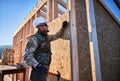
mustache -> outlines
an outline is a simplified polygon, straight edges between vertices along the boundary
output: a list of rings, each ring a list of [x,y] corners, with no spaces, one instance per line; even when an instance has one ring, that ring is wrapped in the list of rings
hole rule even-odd
[[[42,32],[47,33],[50,32],[48,31],[50,30],[46,30]]]
[[[49,32],[49,30],[45,31],[48,32]]]

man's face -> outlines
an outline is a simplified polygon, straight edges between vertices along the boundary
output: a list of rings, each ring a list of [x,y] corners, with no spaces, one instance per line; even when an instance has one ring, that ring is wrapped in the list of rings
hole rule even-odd
[[[41,23],[43,24],[38,25],[38,27],[37,27],[40,32],[41,30],[41,32],[45,33],[49,32],[48,27],[49,26],[45,23]]]

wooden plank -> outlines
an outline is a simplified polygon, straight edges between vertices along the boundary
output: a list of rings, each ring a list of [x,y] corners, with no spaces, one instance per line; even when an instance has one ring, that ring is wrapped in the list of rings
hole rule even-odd
[[[88,26],[89,38],[90,52],[91,61],[92,75],[93,81],[102,81],[101,77],[101,73],[100,62],[99,58],[98,43],[96,29],[96,24],[95,20],[94,9],[93,0],[86,0],[86,6],[87,16]]]
[[[35,14],[35,18],[39,17],[40,15],[40,11],[38,10]],[[28,22],[27,21],[27,23],[28,23]]]
[[[44,17],[45,19],[46,17],[47,19],[46,14],[41,11],[40,12],[40,16]]]
[[[48,22],[52,20],[52,0],[48,0],[47,3],[47,20]]]
[[[67,9],[66,4],[63,0],[58,0],[58,3],[64,7],[66,9]]]
[[[47,8],[43,6],[41,9],[42,10],[46,13],[47,13]]]
[[[41,16],[40,9],[35,13],[37,13],[37,17]]]
[[[67,0],[67,11],[69,11],[71,7],[70,6],[70,0]]]
[[[58,0],[52,0],[52,19],[54,19],[58,17]]]
[[[58,8],[58,13],[62,14],[61,15],[65,13],[65,12]]]
[[[25,81],[26,68],[17,68],[14,66],[0,65],[0,73],[1,71],[0,76],[0,81],[3,81],[4,79],[4,75],[13,74],[23,73],[23,77],[22,75],[23,79],[22,81]],[[16,78],[16,81],[19,79],[17,78]]]
[[[36,14],[35,12],[35,18],[39,17],[38,16],[37,12]]]
[[[32,24],[33,26],[32,21],[32,17],[30,20],[30,34],[32,34]],[[24,35],[24,34],[23,33],[23,35]]]
[[[70,18],[69,17],[70,21],[70,45],[71,51],[70,49],[71,54],[70,52],[71,56],[71,70],[72,74],[71,72],[72,76],[72,80],[70,81],[80,81],[79,78],[79,66],[78,53],[78,48],[77,35],[76,21],[76,17],[75,4],[75,0],[70,0],[71,2],[71,4],[69,5],[71,5]]]
[[[42,7],[41,10],[45,12],[46,14],[47,12],[47,8],[46,7]],[[62,14],[61,15],[65,13],[65,12],[58,8],[58,13]],[[49,6],[48,8],[50,9]]]

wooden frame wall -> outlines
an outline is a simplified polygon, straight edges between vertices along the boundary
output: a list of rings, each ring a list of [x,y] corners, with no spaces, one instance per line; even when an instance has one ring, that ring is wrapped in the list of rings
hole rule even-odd
[[[45,18],[49,22],[53,20],[58,17],[58,13],[60,13],[62,16],[65,12],[58,8],[57,4],[60,3],[65,6],[65,4],[67,9],[65,10],[68,11],[69,11],[70,8],[69,7],[70,5],[71,4],[67,4],[71,2],[69,1],[66,2],[68,3],[61,2],[63,3],[56,1],[58,0],[40,0],[42,1],[37,3],[37,4],[30,13],[24,20],[23,22],[19,27],[14,34],[13,43],[13,49],[15,50],[14,57],[15,61],[14,64],[19,63],[17,62],[22,62],[23,60],[22,55],[24,51],[24,49],[28,40],[28,39],[30,35],[35,33],[36,30],[37,29],[33,28],[32,23],[35,18],[41,16]],[[58,11],[53,13],[52,10],[53,9],[59,10]],[[46,6],[47,4],[48,8]],[[54,7],[53,5],[54,3]],[[68,5],[69,5],[68,7],[67,5]],[[44,12],[41,12],[42,11]]]

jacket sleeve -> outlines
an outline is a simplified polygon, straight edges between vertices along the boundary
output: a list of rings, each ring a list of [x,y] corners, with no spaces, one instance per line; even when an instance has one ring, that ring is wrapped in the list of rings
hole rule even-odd
[[[38,41],[36,37],[35,36],[31,36],[28,41],[23,55],[24,60],[27,65],[31,67],[35,67],[34,68],[39,64],[33,56],[34,55],[34,51],[35,51],[38,45]]]
[[[53,35],[49,35],[48,39],[49,37],[49,41],[53,41],[59,38],[63,35],[65,28],[62,27],[57,33]]]

